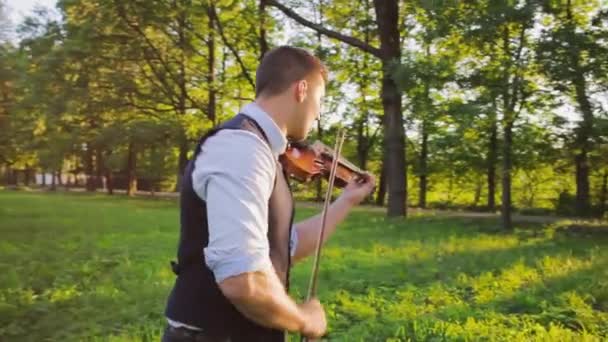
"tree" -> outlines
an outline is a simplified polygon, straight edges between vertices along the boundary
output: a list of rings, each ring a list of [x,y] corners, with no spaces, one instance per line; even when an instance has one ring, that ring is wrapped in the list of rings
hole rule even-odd
[[[484,80],[483,85],[491,94],[496,94],[501,98],[497,103],[497,109],[501,115],[498,121],[502,130],[502,199],[501,214],[503,229],[512,229],[512,206],[511,181],[513,165],[513,128],[521,113],[525,111],[529,98],[532,94],[535,83],[530,81],[532,66],[532,43],[529,30],[533,27],[537,4],[533,1],[526,1],[520,5],[510,4],[501,2],[484,4],[477,6],[472,5],[465,9],[471,12],[465,17],[471,19],[464,22],[465,39],[473,44],[476,48],[479,60],[483,61],[478,69],[480,77]]]
[[[213,42],[204,43],[209,37],[198,35],[194,29],[208,20],[211,8],[205,11],[202,6],[195,6],[191,1],[124,3],[115,1],[112,5],[127,33],[136,40],[127,42],[136,57],[144,62],[139,71],[147,82],[138,84],[132,91],[139,96],[130,97],[130,106],[155,113],[175,114],[177,122],[186,120],[187,113],[205,113],[208,119],[213,122],[215,118],[211,116],[215,112],[210,112],[203,95],[194,91],[197,80],[210,77],[200,70],[206,70],[194,56],[202,57],[203,61],[210,56],[202,54],[200,47],[205,45],[213,51]],[[179,188],[182,174],[186,164],[189,144],[185,126],[177,134],[179,157],[177,175]],[[211,58],[209,64],[213,63]]]
[[[593,25],[594,20],[589,12],[597,9],[600,3],[594,2],[575,3],[571,0],[563,2],[547,1],[543,3],[543,10],[548,15],[547,20],[552,20],[552,25],[544,29],[538,49],[539,60],[542,64],[545,73],[553,83],[554,88],[575,100],[582,118],[575,131],[575,137],[572,147],[575,151],[576,207],[576,213],[581,216],[589,215],[591,207],[590,188],[590,177],[591,171],[589,157],[594,148],[593,140],[597,133],[594,128],[594,119],[596,115],[597,107],[592,98],[596,84],[608,71],[605,61],[608,60],[608,46],[601,43],[600,35],[605,34],[598,25]]]
[[[343,34],[308,20],[280,2],[275,0],[267,0],[267,4],[277,8],[286,15],[301,24],[331,38],[336,39],[357,48],[366,53],[370,54],[381,61],[383,69],[382,86],[381,95],[384,113],[383,121],[385,134],[384,142],[387,166],[387,176],[389,193],[388,216],[407,216],[407,187],[406,180],[407,174],[405,165],[405,137],[401,95],[392,76],[395,65],[399,64],[401,56],[401,44],[398,19],[399,7],[397,0],[384,1],[374,0],[375,15],[377,26],[377,35],[374,40],[380,40],[380,48],[367,43],[356,37]]]
[[[50,18],[46,10],[41,9],[36,11],[36,16],[28,17],[20,27],[20,32],[23,37],[19,45],[19,53],[14,55],[15,67],[14,72],[18,73],[15,81],[18,85],[19,93],[18,98],[11,110],[13,124],[8,132],[17,141],[14,152],[17,159],[28,159],[28,162],[15,163],[24,166],[27,172],[37,166],[42,166],[44,171],[48,170],[54,173],[60,169],[65,152],[72,147],[73,136],[66,132],[65,128],[73,124],[61,119],[61,114],[66,110],[66,94],[71,93],[68,89],[71,74],[67,67],[69,63],[63,63],[65,36],[60,23]]]
[[[406,92],[409,102],[409,118],[416,122],[418,126],[419,149],[418,160],[414,167],[419,180],[418,207],[426,208],[427,190],[430,172],[429,167],[429,141],[438,130],[437,123],[442,122],[441,117],[447,113],[440,102],[448,102],[447,98],[441,94],[445,85],[454,79],[454,70],[457,60],[457,54],[460,37],[457,31],[451,32],[449,24],[454,11],[451,4],[443,3],[436,4],[422,1],[412,3],[405,7],[405,13],[408,23],[408,30],[416,32],[410,36],[410,42],[419,46],[419,51],[413,50],[404,52],[405,60],[403,61],[396,77],[400,86]]]
[[[0,162],[11,165],[16,157],[15,153],[16,145],[13,134],[12,123],[13,125],[12,115],[16,100],[15,87],[15,83],[17,80],[17,74],[15,71],[15,63],[11,63],[17,59],[17,52],[9,45],[0,45],[0,131],[6,132],[0,136]]]

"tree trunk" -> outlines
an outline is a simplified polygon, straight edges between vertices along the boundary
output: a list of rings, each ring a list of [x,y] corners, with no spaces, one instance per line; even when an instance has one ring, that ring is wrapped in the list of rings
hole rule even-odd
[[[215,126],[216,120],[216,101],[215,68],[215,34],[214,29],[215,25],[214,20],[214,6],[212,2],[208,9],[208,19],[209,17],[208,29],[209,29],[207,42],[208,54],[208,73],[207,78],[209,89],[209,95],[207,107],[207,116]]]
[[[57,180],[56,182],[57,176],[57,172],[54,170],[52,170],[51,185],[50,190],[52,191],[56,191],[56,186]]]
[[[608,193],[608,168],[604,169],[602,184],[599,201],[599,217],[602,218],[607,209]]]
[[[574,72],[572,82],[575,92],[575,97],[582,115],[583,119],[580,123],[576,133],[576,149],[579,151],[575,157],[576,199],[576,214],[579,216],[588,216],[590,212],[590,187],[589,183],[590,168],[588,158],[588,153],[593,149],[590,140],[593,133],[593,118],[592,107],[588,97],[586,86],[585,73],[580,64],[580,51],[576,42],[570,41],[571,48],[570,59],[570,64]],[[573,18],[570,0],[568,0],[566,6],[566,16],[568,24],[570,28],[569,37],[573,37],[575,24]]]
[[[103,187],[104,186],[102,180],[105,173],[105,164],[103,156],[103,151],[102,153],[101,148],[97,148],[99,149],[96,149],[95,160],[95,186],[96,188]]]
[[[454,173],[452,170],[449,175],[448,182],[448,188],[446,201],[449,206],[452,202],[452,195],[453,187]]]
[[[261,60],[268,50],[268,44],[266,38],[266,0],[260,0],[259,3],[258,11],[260,18],[259,26],[260,32],[259,39],[260,55],[259,59]]]
[[[6,165],[5,172],[5,179],[6,185],[11,185],[12,178],[11,171],[12,170],[10,166],[11,165],[7,163]]]
[[[391,77],[391,64],[400,61],[401,52],[398,25],[398,2],[394,0],[374,0],[376,16],[380,36],[383,73],[381,92],[382,102],[384,111],[385,147],[385,152],[387,164],[388,200],[388,216],[407,216],[407,179],[404,123],[401,106],[401,95],[394,81]]]
[[[360,118],[356,124],[357,132],[357,147],[356,145],[357,153],[357,158],[358,166],[363,170],[367,169],[366,168],[368,150],[366,141],[366,137],[364,134],[364,118]]]
[[[590,206],[589,191],[589,168],[588,164],[587,151],[581,149],[581,152],[575,156],[575,164],[576,170],[575,174],[576,182],[576,215],[583,217],[588,215]]]
[[[378,189],[378,193],[376,199],[376,205],[379,206],[384,206],[387,189],[386,174],[387,174],[386,169],[386,163],[383,161],[381,168],[380,178],[379,180]]]
[[[502,190],[502,221],[503,229],[508,230],[512,230],[512,216],[511,193],[511,180],[512,158],[512,122],[508,121],[505,123],[504,134],[503,159]]]
[[[577,131],[576,144],[577,150],[580,151],[575,157],[576,177],[576,212],[578,216],[588,216],[590,212],[590,184],[589,177],[591,172],[588,157],[588,155],[592,148],[590,140],[593,129],[593,117],[591,105],[587,96],[584,75],[580,75],[580,77],[576,77],[575,83],[576,97],[579,107],[583,115],[583,119],[579,124]]]
[[[424,86],[424,107],[422,111],[422,120],[421,129],[422,133],[421,146],[421,150],[419,162],[420,171],[419,176],[419,208],[426,208],[427,183],[428,179],[428,170],[427,166],[428,162],[428,151],[429,127],[432,123],[432,101],[430,97],[430,80],[425,77]],[[430,47],[430,42],[425,39],[425,49],[426,57],[430,60],[431,56]]]
[[[41,176],[42,180],[42,184],[40,184],[44,187],[46,187],[47,183],[46,185],[46,171],[44,170],[42,170]]]
[[[104,154],[101,158],[104,162],[103,172],[103,176],[105,179],[105,189],[109,195],[113,195],[114,186],[113,182],[113,178],[111,169],[107,166],[105,164],[105,160],[109,159],[112,154],[112,150],[107,150],[105,156]]]
[[[476,180],[475,191],[474,198],[473,207],[477,207],[481,197],[481,193],[483,182],[478,177],[478,180]]]
[[[24,170],[24,180],[25,186],[29,186],[31,181],[30,176],[30,170],[29,166],[26,166]]]
[[[422,142],[420,158],[419,194],[419,208],[426,208],[427,182],[427,170],[428,148],[428,132],[426,128],[426,124],[423,122]]]
[[[183,174],[186,167],[188,161],[187,156],[188,149],[186,137],[184,136],[183,136],[180,142],[179,150],[178,163],[178,171],[176,188],[175,190],[179,192],[180,191],[183,177]]]
[[[136,164],[136,158],[137,160],[136,151],[133,143],[131,142],[128,147],[127,170],[127,196],[133,196],[137,190]]]
[[[94,168],[94,152],[95,152],[91,143],[87,143],[87,149],[85,157],[85,187],[87,191],[92,192],[96,190],[96,183],[94,173],[95,173]]]
[[[502,96],[503,106],[503,114],[502,123],[504,136],[503,147],[502,193],[501,217],[503,230],[512,230],[512,214],[511,191],[512,159],[512,131],[516,115],[514,110],[516,103],[519,90],[518,86],[517,76],[511,82],[511,74],[508,65],[504,67]],[[504,26],[502,39],[503,47],[503,51],[507,56],[511,56],[509,26]],[[516,62],[519,62],[523,41],[520,41]],[[525,26],[521,32],[521,37],[523,37],[525,30]]]
[[[324,197],[323,198],[322,187],[322,179],[320,176],[316,181],[316,202],[322,202]],[[319,140],[322,141],[323,137],[323,132],[322,128],[321,119],[320,119],[318,120],[317,121],[317,127]]]
[[[109,195],[113,195],[114,186],[113,181],[112,172],[107,167],[105,170],[106,186],[107,192]]]
[[[496,170],[498,151],[498,131],[496,115],[496,106],[493,106],[494,110],[490,117],[491,122],[490,137],[488,146],[487,167],[487,181],[488,189],[487,206],[490,211],[495,211],[496,205],[495,199],[496,185]]]
[[[57,173],[57,183],[59,186],[63,186],[63,182],[62,177],[61,170],[56,171]]]
[[[531,193],[528,200],[528,207],[530,208],[534,208],[535,206],[535,190],[533,189],[531,189]]]
[[[385,119],[385,130],[386,150],[384,151],[386,155],[387,164],[388,208],[388,216],[406,216],[406,205],[407,197],[405,159],[404,133],[400,105],[401,99],[393,82],[387,73],[383,78],[382,94]]]
[[[186,20],[184,11],[182,10],[178,19],[178,46],[180,50],[179,59],[179,68],[177,84],[179,88],[177,110],[178,113],[183,117],[186,113],[186,100],[187,96],[186,81],[185,56],[186,43],[185,30]],[[180,192],[183,179],[183,175],[187,162],[188,144],[185,130],[182,127],[180,134],[178,165],[178,175],[177,179],[176,190]],[[214,9],[210,6],[210,10]]]

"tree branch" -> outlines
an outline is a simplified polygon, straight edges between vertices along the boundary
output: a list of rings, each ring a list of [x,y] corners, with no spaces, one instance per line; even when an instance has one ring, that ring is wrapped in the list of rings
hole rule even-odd
[[[175,83],[178,79],[176,75],[174,75],[166,60],[162,56],[159,50],[141,28],[139,24],[135,24],[130,21],[127,15],[125,8],[116,2],[117,6],[117,10],[119,15],[123,20],[123,22],[142,38],[148,47],[148,51],[150,51],[155,55],[156,59],[161,65],[165,71],[169,76]],[[154,73],[161,83],[166,83],[163,79],[159,73],[151,64],[150,59],[144,51],[144,56]]]
[[[371,147],[375,144],[378,137],[378,133],[380,132],[380,128],[383,126],[377,126],[374,131],[372,135],[368,138],[369,140],[369,144],[368,148],[371,149]]]
[[[523,76],[521,75],[522,61],[522,51],[526,42],[525,37],[525,33],[527,28],[527,24],[523,24],[522,27],[519,38],[519,45],[516,54],[515,58],[516,68],[516,75],[512,84],[513,88],[512,91],[511,102],[509,105],[509,110],[513,111],[516,105],[517,97],[517,93],[521,90],[519,89]]]
[[[223,42],[229,49],[235,57],[242,70],[243,74],[253,89],[255,89],[255,84],[244,63],[238,54],[238,53],[232,44],[229,44],[223,30],[223,27],[215,9],[215,6],[210,6],[209,14],[213,16],[213,21],[216,23],[218,31]]]
[[[172,106],[177,109],[177,104],[175,100],[176,95],[175,92],[160,75],[157,71],[153,64],[144,53],[144,59],[146,63],[149,67],[152,72],[156,77],[151,77],[143,68],[140,64],[139,67],[143,75],[154,87],[158,88],[161,93],[164,93],[167,99],[172,102]]]
[[[349,36],[340,33],[326,28],[319,24],[314,23],[304,18],[289,8],[274,0],[266,0],[267,5],[273,6],[280,10],[287,16],[301,24],[320,33],[343,42],[354,47],[356,47],[379,58],[382,58],[381,50],[356,38]]]

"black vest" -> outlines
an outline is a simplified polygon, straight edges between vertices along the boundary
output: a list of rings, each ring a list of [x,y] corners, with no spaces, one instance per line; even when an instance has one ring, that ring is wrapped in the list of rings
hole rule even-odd
[[[263,131],[253,119],[243,114],[239,114],[227,122],[215,128],[201,138],[185,170],[180,195],[181,217],[180,239],[178,249],[178,264],[173,263],[173,269],[177,276],[174,287],[169,297],[165,313],[168,318],[190,325],[199,327],[212,334],[221,337],[230,337],[230,341],[285,341],[285,332],[263,327],[249,320],[236,309],[221,292],[212,272],[206,265],[203,250],[208,244],[209,237],[206,204],[195,192],[192,185],[192,175],[195,159],[206,139],[222,129],[243,129],[254,133],[268,143],[268,140]],[[268,234],[271,261],[280,279],[287,290],[289,286],[290,252],[290,239],[294,211],[293,200],[287,177],[278,161],[274,187],[269,201]]]

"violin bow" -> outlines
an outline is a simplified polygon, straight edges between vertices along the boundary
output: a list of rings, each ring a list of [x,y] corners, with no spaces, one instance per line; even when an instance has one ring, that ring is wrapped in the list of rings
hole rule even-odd
[[[338,163],[339,156],[341,155],[341,151],[345,136],[345,132],[343,129],[339,129],[338,136],[334,150],[336,152],[332,161],[332,164],[330,172],[329,183],[325,197],[322,215],[322,222],[321,229],[318,236],[310,281],[307,296],[307,301],[309,301],[312,297],[316,295],[318,279],[318,272],[319,268],[322,244],[325,233],[326,220],[329,204],[333,190],[335,175]],[[303,336],[302,336],[301,341],[305,342],[309,339]]]

